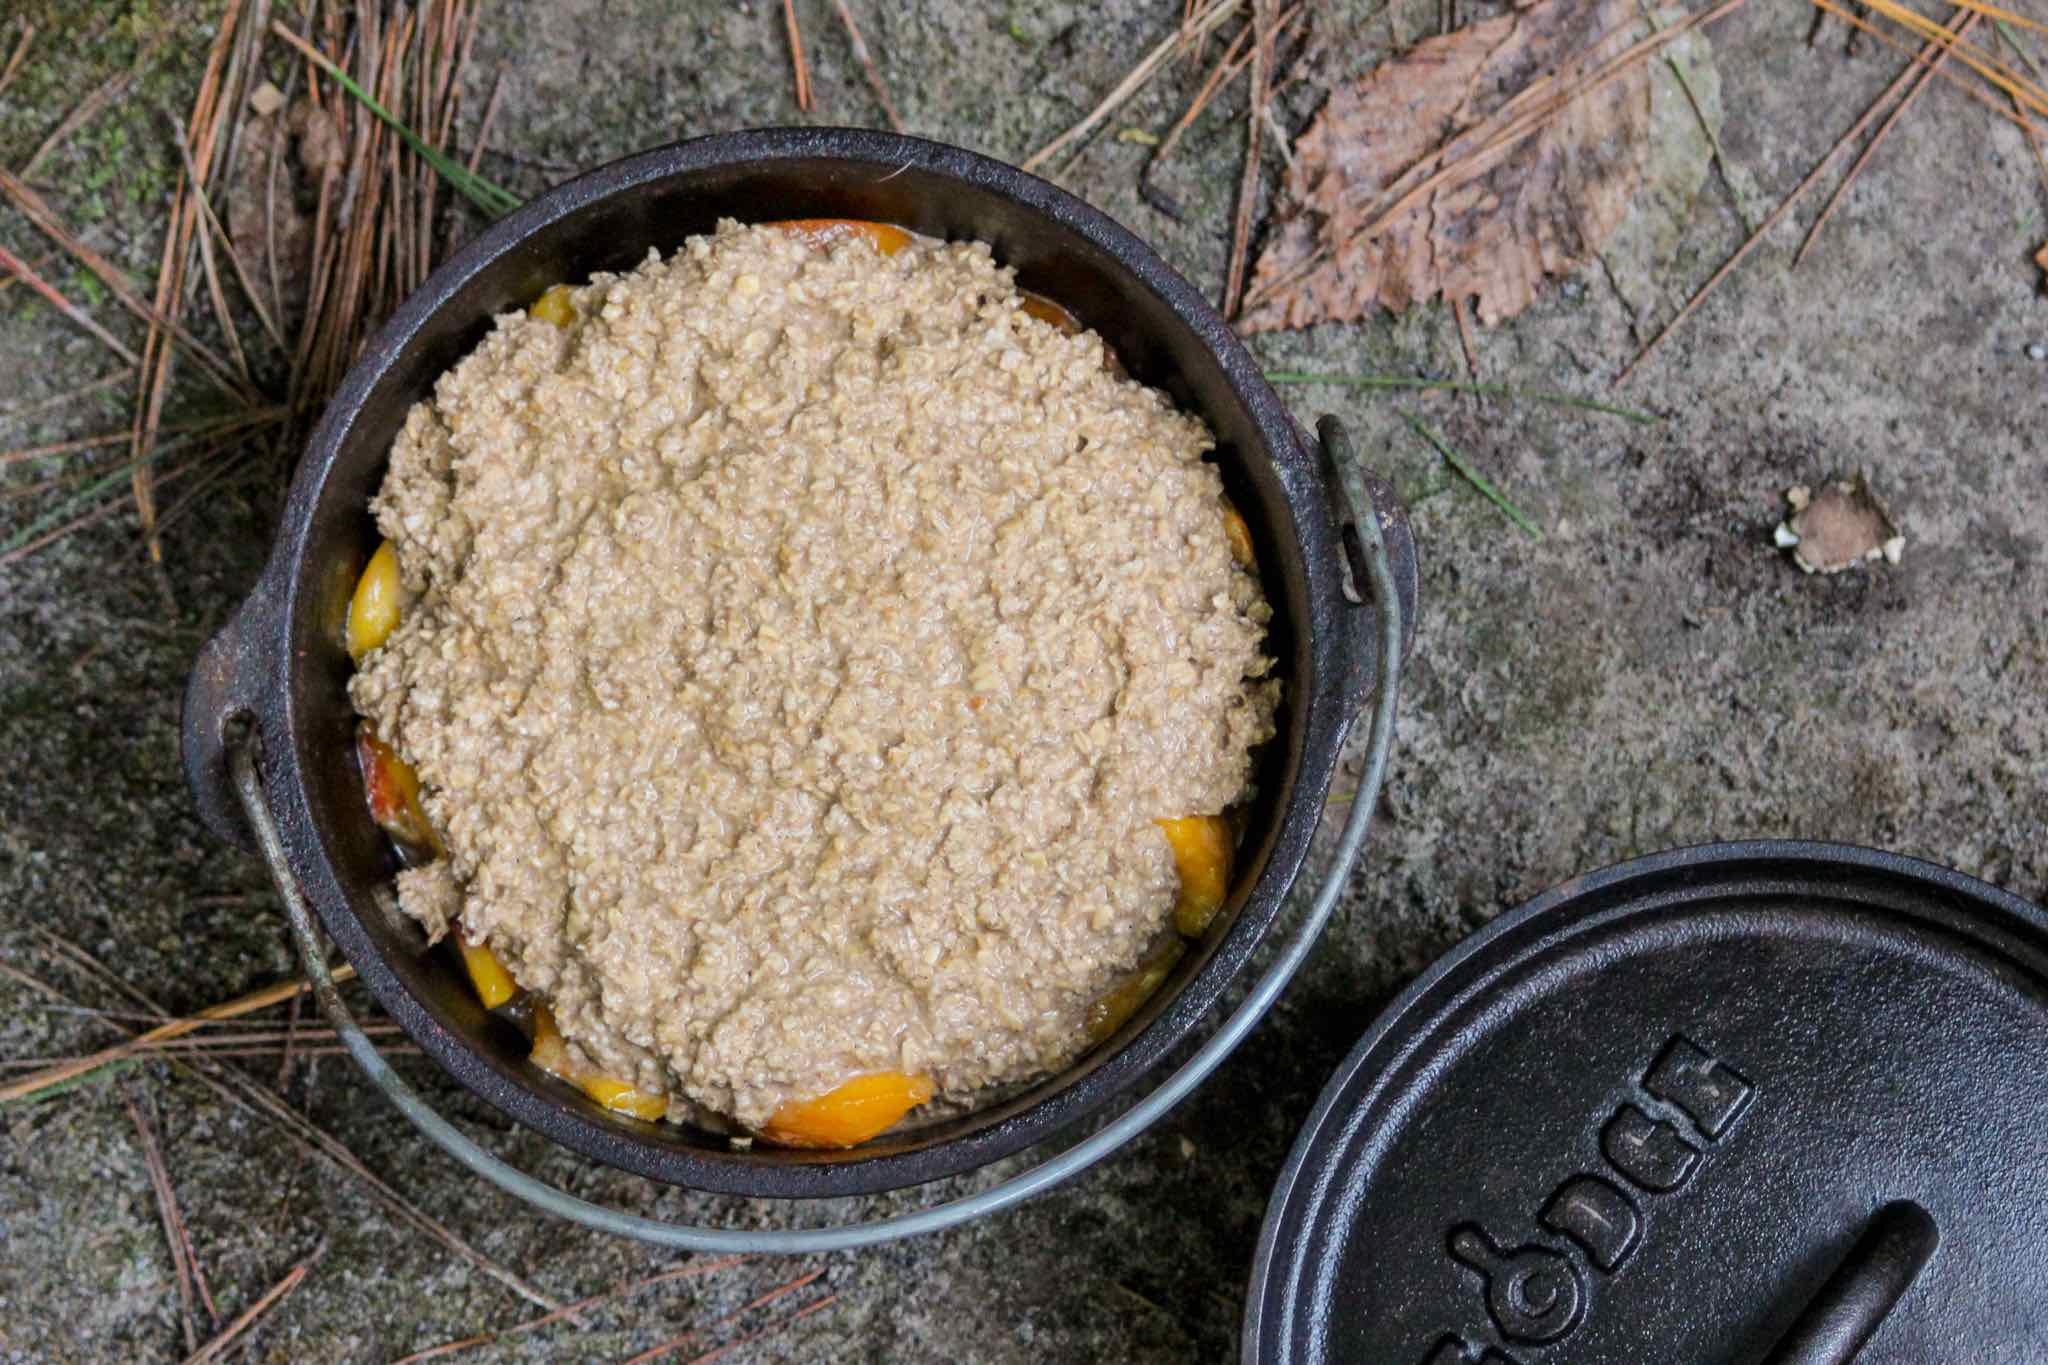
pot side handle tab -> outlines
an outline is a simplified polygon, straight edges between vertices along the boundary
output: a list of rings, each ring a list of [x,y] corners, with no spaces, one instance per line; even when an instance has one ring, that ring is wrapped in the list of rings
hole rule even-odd
[[[188,786],[205,824],[219,838],[250,851],[258,845],[248,825],[230,773],[228,750],[238,726],[253,724],[262,704],[260,641],[268,632],[271,595],[267,573],[224,625],[198,652],[183,699],[180,727],[181,754]]]
[[[1404,662],[1412,650],[1419,595],[1419,574],[1413,536],[1406,510],[1391,486],[1381,475],[1360,465],[1345,425],[1332,414],[1318,419],[1316,448],[1319,469],[1335,504],[1344,571],[1343,595],[1353,605],[1371,607],[1367,558],[1357,525],[1361,515],[1376,515],[1400,609],[1400,650]],[[1351,692],[1360,699],[1372,695],[1378,668],[1373,644],[1374,631],[1363,613],[1354,613]]]

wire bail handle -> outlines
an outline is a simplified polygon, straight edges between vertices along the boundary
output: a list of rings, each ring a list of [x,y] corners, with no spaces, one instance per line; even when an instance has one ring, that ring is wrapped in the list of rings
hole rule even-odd
[[[987,1190],[893,1217],[798,1229],[724,1229],[669,1222],[607,1208],[551,1187],[488,1152],[431,1107],[374,1047],[346,1007],[329,970],[310,907],[292,871],[259,774],[255,726],[228,746],[232,784],[284,905],[290,933],[317,1002],[342,1043],[375,1087],[430,1139],[477,1175],[533,1206],[591,1229],[692,1252],[811,1254],[873,1245],[945,1229],[1013,1206],[1092,1166],[1148,1129],[1211,1075],[1259,1022],[1302,966],[1333,912],[1368,834],[1390,757],[1401,664],[1402,612],[1378,511],[1362,481],[1353,476],[1336,481],[1342,512],[1355,532],[1377,620],[1378,673],[1364,770],[1327,873],[1302,921],[1278,957],[1211,1038],[1156,1089],[1088,1138]],[[1351,475],[1353,457],[1347,436],[1338,420],[1326,416],[1317,426],[1323,449],[1342,475]]]

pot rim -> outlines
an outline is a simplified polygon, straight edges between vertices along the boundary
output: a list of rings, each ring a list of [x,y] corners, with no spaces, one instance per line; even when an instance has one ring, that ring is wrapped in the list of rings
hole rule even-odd
[[[632,154],[562,183],[491,226],[432,274],[365,347],[329,403],[300,463],[268,566],[244,609],[239,649],[253,655],[258,695],[244,702],[271,739],[264,777],[290,862],[326,928],[384,1008],[455,1080],[515,1120],[584,1155],[662,1182],[710,1192],[756,1197],[809,1198],[873,1193],[966,1172],[1030,1146],[1093,1113],[1133,1085],[1201,1022],[1269,931],[1306,855],[1357,695],[1368,681],[1354,672],[1369,633],[1343,600],[1335,569],[1342,551],[1328,491],[1286,408],[1235,335],[1200,295],[1140,239],[1085,202],[1004,162],[944,144],[869,130],[785,128],[714,134]],[[1228,927],[1184,985],[1123,1047],[1101,1055],[1086,1052],[1069,1068],[982,1112],[1003,1115],[971,1129],[903,1148],[833,1154],[695,1147],[646,1140],[627,1121],[554,1097],[518,1078],[452,1028],[400,977],[355,910],[315,816],[305,777],[314,741],[293,685],[292,623],[316,584],[311,555],[316,510],[364,403],[423,326],[471,279],[541,230],[601,200],[627,195],[675,176],[724,166],[827,159],[894,174],[912,168],[1007,198],[1102,251],[1158,298],[1214,359],[1256,430],[1297,523],[1309,611],[1294,626],[1304,638],[1310,675],[1297,681],[1303,748],[1277,798],[1270,852]]]

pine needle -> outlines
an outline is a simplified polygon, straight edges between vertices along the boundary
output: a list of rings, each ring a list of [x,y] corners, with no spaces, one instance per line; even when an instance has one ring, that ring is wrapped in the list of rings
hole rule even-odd
[[[523,201],[517,196],[469,170],[423,141],[412,129],[393,116],[325,55],[280,22],[272,21],[272,31],[324,72],[367,109],[391,128],[409,148],[457,191],[492,218],[502,217],[520,206]]]
[[[0,93],[4,93],[17,74],[29,50],[36,32],[35,25],[24,22],[23,30],[11,55],[4,68],[0,68]]]
[[[1951,0],[1962,8],[1977,12],[1998,21],[2001,25],[2014,24],[2048,35],[2048,24],[1978,0]]]
[[[1983,49],[1962,41],[1960,31],[1947,28],[1893,0],[1862,0],[1868,9],[1947,49],[1962,63],[2035,113],[2048,114],[2048,93]],[[1977,3],[1960,3],[1959,8],[1984,12],[1985,7]],[[2010,19],[2016,17],[1999,10],[1994,17]],[[2022,20],[2028,27],[2041,27],[2033,21]]]
[[[131,1040],[0,1088],[0,1101],[34,1098],[54,1093],[58,1084],[113,1062],[127,1059],[154,1043],[188,1034],[212,1022],[235,1018],[282,1002],[312,988],[308,982],[292,979],[208,1008],[189,1018],[171,1020]],[[337,983],[353,978],[353,968],[342,967],[333,974]]]
[[[904,132],[904,126],[894,106],[878,68],[870,54],[862,34],[844,0],[832,0],[846,33],[855,56],[892,129],[899,133]]]
[[[1946,70],[1938,74],[1953,88],[1982,104],[1999,117],[2025,130],[2030,127],[2026,98],[2017,93],[2009,95],[2014,107],[2010,108],[1987,92],[1980,83]],[[1836,16],[1860,32],[1868,33],[1887,46],[1899,51],[1914,54],[1911,44],[1832,0],[1811,0],[1816,8]],[[1912,57],[1912,66],[1929,66],[1935,62],[1937,52],[1945,45],[1936,39]]]
[[[1896,106],[1880,125],[1826,202],[1794,257],[1794,269],[1806,258],[1848,191],[1897,123],[1942,70],[1942,65],[1953,53],[1952,48],[1944,46],[1931,65],[1923,69]],[[1978,20],[1978,15],[1970,14],[1955,31],[1959,40]],[[1958,5],[1957,16],[1963,15],[1963,8]]]
[[[1242,301],[1254,212],[1261,183],[1260,171],[1264,132],[1261,119],[1270,98],[1274,49],[1274,0],[1251,0],[1253,37],[1250,53],[1250,100],[1247,112],[1246,152],[1243,163],[1227,265],[1221,311],[1226,318],[1237,318]]]
[[[148,324],[161,328],[185,347],[229,395],[240,401],[252,401],[255,396],[243,388],[232,367],[175,319],[169,318],[136,295],[130,281],[118,267],[71,232],[35,190],[5,168],[0,166],[0,191],[35,225],[100,280],[124,307]]]
[[[825,1273],[823,1268],[812,1270],[762,1294],[735,1310],[713,1321],[691,1329],[632,1357],[625,1365],[644,1365],[671,1354],[708,1333],[730,1324],[751,1311],[801,1289],[815,1281]]]
[[[208,1365],[225,1358],[240,1336],[300,1285],[324,1253],[326,1245],[324,1237],[311,1253],[291,1268],[283,1278],[217,1336],[187,1358],[183,1365]]]
[[[1496,384],[1442,380],[1390,374],[1366,374],[1354,375],[1285,371],[1268,371],[1264,378],[1275,384],[1316,384],[1367,389],[1400,389],[1422,391],[1442,391],[1541,402],[1616,416],[1637,424],[1651,425],[1660,423],[1666,419],[1647,412],[1563,393],[1524,389]]]
[[[783,17],[793,66],[795,103],[800,111],[810,112],[813,107],[809,68],[803,46],[800,29],[792,0],[782,0]]]
[[[609,1302],[659,1284],[716,1273],[750,1261],[753,1257],[738,1255],[710,1261],[694,1260],[634,1281],[623,1283],[565,1306],[553,1312],[500,1329],[482,1332],[413,1353],[394,1361],[391,1365],[410,1365],[455,1354],[549,1325],[577,1312],[602,1306]]]
[[[1544,537],[1543,531],[1473,466],[1432,432],[1419,419],[1404,413],[1404,419],[1453,469],[1471,483],[1475,489],[1491,502],[1514,524],[1535,540],[1541,541]]]
[[[1914,66],[1910,64],[1838,139],[1814,167],[1749,236],[1738,250],[1693,294],[1674,317],[1647,343],[1616,377],[1611,388],[1621,388],[1655,350],[1686,321],[1757,246],[1834,161],[1901,94],[1913,77]],[[1923,55],[1932,58],[1937,45],[1929,44]],[[1830,0],[1813,0],[1826,9]]]
[[[65,316],[131,365],[140,364],[139,356],[127,346],[40,276],[24,261],[0,245],[0,267],[12,272],[13,276],[42,297]]]
[[[1243,0],[1209,0],[1170,35],[1143,57],[1109,93],[1085,116],[1021,163],[1021,169],[1032,172],[1073,142],[1085,136],[1147,83],[1187,42],[1206,36],[1239,10]]]
[[[1695,29],[1714,23],[1745,5],[1748,0],[1721,0],[1716,4],[1652,34],[1588,72],[1574,72],[1562,83],[1547,75],[1530,84],[1494,118],[1525,97],[1532,101],[1529,107],[1505,121],[1484,143],[1451,157],[1451,150],[1472,132],[1454,134],[1382,191],[1393,198],[1352,235],[1364,239],[1378,234],[1440,190],[1465,184],[1496,167],[1515,147],[1566,115],[1578,101],[1624,77],[1633,66]],[[1244,305],[1255,308],[1310,274],[1326,260],[1331,247],[1326,242],[1296,266],[1249,291]],[[1546,86],[1539,99],[1538,86]]]

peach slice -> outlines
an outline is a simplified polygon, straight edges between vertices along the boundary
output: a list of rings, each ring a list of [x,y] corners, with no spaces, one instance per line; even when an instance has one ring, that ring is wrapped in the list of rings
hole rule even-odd
[[[853,237],[866,237],[884,257],[893,255],[912,242],[911,235],[903,229],[890,224],[866,220],[839,218],[810,218],[804,219],[775,221],[764,225],[789,231],[803,238],[811,245],[822,247]]]
[[[1190,938],[1200,937],[1221,908],[1228,891],[1232,851],[1230,830],[1223,817],[1212,815],[1200,815],[1157,821],[1172,849],[1181,881],[1174,922],[1180,934]]]
[[[784,1146],[821,1149],[853,1147],[886,1130],[917,1105],[929,1099],[935,1090],[929,1078],[896,1072],[878,1072],[857,1077],[816,1098],[784,1103],[761,1129],[761,1137]]]
[[[1248,569],[1254,568],[1255,556],[1251,533],[1247,522],[1228,497],[1221,499],[1224,532],[1227,544],[1232,556],[1239,565]]]
[[[473,988],[486,1009],[495,1009],[513,999],[519,990],[515,980],[494,952],[483,943],[471,941],[466,930],[458,926],[456,933],[457,946]]]
[[[1170,936],[1125,979],[1090,1007],[1086,1021],[1086,1034],[1091,1044],[1100,1044],[1116,1033],[1157,990],[1185,952],[1185,939]]]
[[[351,600],[346,623],[346,646],[353,659],[359,662],[367,654],[384,643],[399,623],[401,585],[396,551],[391,541],[385,539],[371,556],[360,577]]]
[[[534,1037],[530,1060],[542,1069],[576,1087],[605,1108],[651,1122],[663,1118],[669,1102],[664,1095],[640,1090],[624,1081],[578,1062],[570,1051],[549,1009],[543,1005],[534,1009]]]
[[[572,299],[572,288],[565,284],[557,284],[544,291],[528,310],[529,316],[558,327],[566,327],[575,320],[576,314]]]
[[[382,742],[366,722],[358,726],[357,752],[368,799],[368,807],[375,823],[395,838],[419,848],[440,852],[441,845],[419,802],[420,781],[415,770],[389,746]]]

